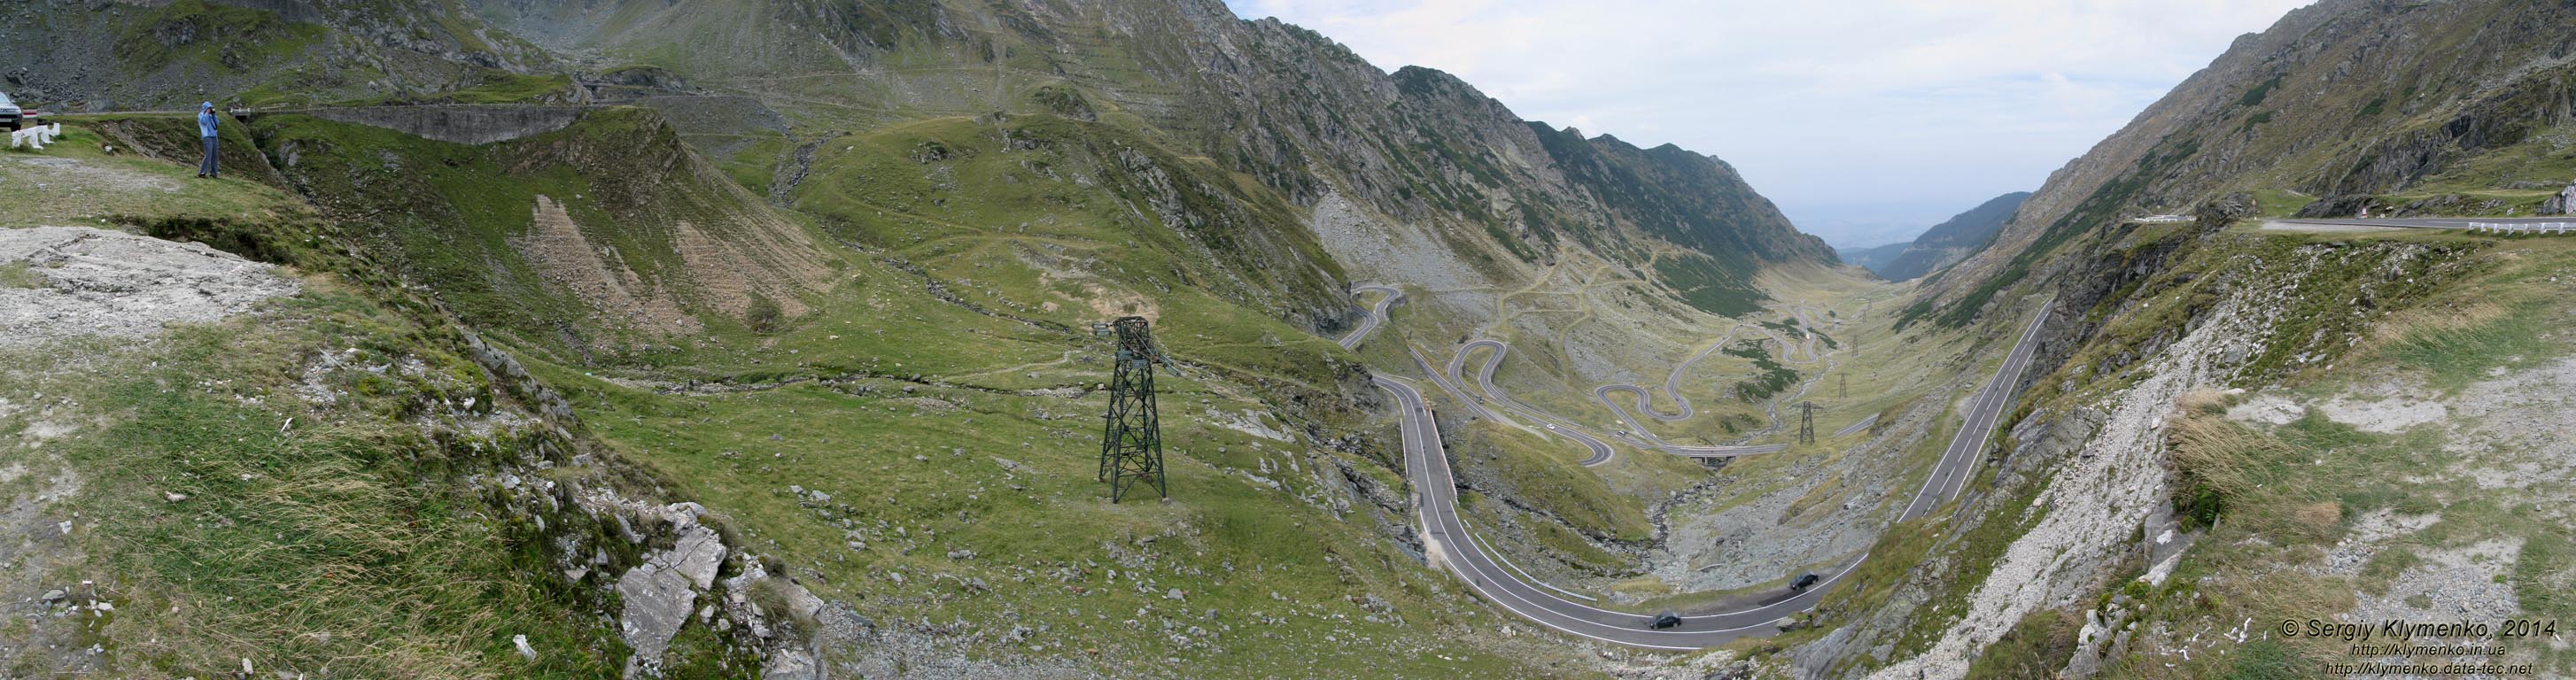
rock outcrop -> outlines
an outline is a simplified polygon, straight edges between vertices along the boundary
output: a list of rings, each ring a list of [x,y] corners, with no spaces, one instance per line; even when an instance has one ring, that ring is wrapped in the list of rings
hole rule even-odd
[[[2576,214],[2576,183],[2572,183],[2543,203],[2539,211],[2543,215],[2565,215]]]
[[[252,261],[196,243],[178,243],[150,237],[86,227],[39,227],[24,229],[0,229],[0,348],[29,345],[75,336],[139,338],[157,334],[166,323],[208,323],[250,310],[257,302],[300,291],[299,281],[275,273],[272,265]]]

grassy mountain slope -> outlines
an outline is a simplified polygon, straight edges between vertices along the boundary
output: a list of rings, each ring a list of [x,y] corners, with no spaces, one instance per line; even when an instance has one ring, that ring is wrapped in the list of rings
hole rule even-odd
[[[1831,260],[1821,245],[1796,232],[1730,170],[1672,148],[1643,152],[1612,140],[1541,141],[1562,133],[1528,128],[1505,108],[1448,74],[1410,66],[1387,74],[1320,35],[1276,21],[1239,21],[1219,2],[1186,2],[1028,8],[960,4],[848,3],[810,12],[753,3],[710,3],[684,8],[609,2],[555,10],[504,2],[484,3],[482,12],[541,43],[601,48],[621,59],[667,67],[700,84],[742,92],[815,127],[800,137],[928,118],[1046,112],[1105,124],[1254,179],[1299,211],[1342,197],[1358,203],[1377,232],[1423,230],[1444,245],[1440,254],[1500,285],[1530,276],[1523,263],[1551,262],[1560,247],[1580,247],[1641,270],[1658,270],[1674,293],[1717,313],[1742,313],[1761,298],[1744,283],[1765,263]],[[733,35],[744,22],[795,27],[756,31],[743,51],[683,55],[655,50],[678,36]],[[870,14],[897,18],[861,32],[835,18]],[[1712,196],[1705,204],[1678,206],[1636,199],[1640,196]],[[839,59],[816,59],[824,43]],[[1662,257],[1673,246],[1699,253]],[[1601,158],[1626,158],[1612,171]]]
[[[2054,174],[1997,236],[1996,245],[1936,280],[1925,298],[1951,310],[1981,307],[2003,289],[2020,283],[2071,242],[2089,241],[2122,218],[2153,212],[2190,213],[2210,200],[2244,192],[2233,204],[2281,215],[2320,196],[2388,194],[2396,205],[2436,197],[2449,199],[2427,209],[2460,214],[2529,213],[2565,182],[2564,147],[2552,131],[2576,114],[2565,82],[2576,74],[2563,59],[2569,8],[2545,2],[2390,3],[2329,1],[2295,11],[2264,33],[2248,35],[2113,136]],[[2500,155],[2519,160],[2483,168],[2477,159]],[[1961,311],[1942,317],[1944,323],[1965,323]]]
[[[52,615],[15,619],[0,642],[0,661],[11,674],[91,673],[124,677],[201,677],[245,669],[393,677],[592,677],[617,673],[629,651],[614,623],[591,613],[615,610],[616,598],[582,575],[628,569],[671,540],[651,518],[580,500],[656,493],[562,412],[559,397],[503,369],[510,365],[384,267],[360,232],[283,189],[245,180],[191,181],[189,164],[98,151],[101,130],[118,130],[108,141],[194,134],[192,119],[173,115],[69,119],[69,142],[39,158],[8,158],[10,181],[62,181],[68,172],[88,183],[86,195],[13,204],[3,217],[13,233],[33,226],[109,224],[160,237],[200,241],[280,265],[277,273],[300,286],[228,320],[181,325],[145,338],[100,338],[46,333],[10,336],[10,369],[0,377],[0,425],[15,435],[4,466],[13,549],[5,588]],[[10,288],[77,294],[79,270],[141,265],[121,294],[212,296],[218,284],[105,251],[69,262],[37,252],[16,262]],[[757,639],[703,629],[673,644],[674,669],[716,676],[719,664],[756,669]],[[226,143],[256,149],[237,129]]]
[[[1842,626],[1792,656],[1809,672],[1851,677],[2000,677],[2031,668],[2098,677],[2296,677],[2326,662],[2359,660],[2344,646],[2241,628],[2246,620],[2555,616],[2570,569],[2554,505],[2482,501],[2503,485],[2528,494],[2564,494],[2576,477],[2528,467],[2554,447],[2507,444],[2495,437],[2555,436],[2509,422],[2527,406],[2565,399],[2563,326],[2564,243],[2417,232],[2308,232],[2262,228],[2259,217],[2295,213],[2529,214],[2567,182],[2566,6],[2547,3],[2325,3],[2294,11],[2267,32],[2246,37],[2119,132],[2050,177],[1980,253],[1930,279],[1900,316],[1914,334],[1933,327],[1994,334],[2043,296],[2053,299],[2038,361],[2000,443],[1957,506],[1878,549],[1926,552],[1905,574],[1828,605],[1827,626]],[[2560,649],[2523,648],[2509,657],[2545,676],[2572,668]],[[2142,224],[2128,218],[2167,211],[2196,215],[2195,224]],[[2385,475],[2388,469],[2435,469],[2424,475]],[[2070,619],[2097,634],[2067,635]]]
[[[1873,272],[1892,281],[1906,281],[1923,276],[1945,265],[1963,258],[1990,241],[2001,227],[2030,195],[2026,192],[2012,192],[1990,200],[1932,227],[1881,266],[1872,267]]]
[[[931,173],[1032,192],[953,194],[927,185],[809,183],[798,197],[820,224],[771,208],[714,172],[644,109],[600,109],[561,130],[484,146],[455,145],[300,115],[261,116],[238,143],[276,162],[275,187],[238,179],[182,186],[183,200],[66,202],[22,219],[94,222],[106,206],[139,231],[205,241],[296,266],[313,290],[235,322],[115,351],[57,343],[9,374],[9,400],[67,394],[81,409],[5,413],[21,433],[96,414],[104,431],[38,447],[12,482],[66,469],[183,470],[184,479],[97,480],[29,502],[48,515],[87,507],[86,548],[30,574],[30,593],[87,578],[123,613],[114,625],[42,629],[18,640],[98,640],[112,653],[83,660],[10,651],[18,669],[82,668],[140,677],[214,674],[248,656],[261,671],[314,672],[359,647],[400,645],[360,671],[412,677],[598,677],[635,661],[633,566],[670,546],[658,503],[698,502],[726,545],[712,619],[686,617],[662,654],[636,657],[678,678],[752,674],[799,649],[847,673],[1163,676],[1176,656],[1200,672],[1245,676],[1394,674],[1528,677],[1561,653],[1491,637],[1491,615],[1405,554],[1391,453],[1351,400],[1364,376],[1343,351],[1281,318],[1332,274],[1320,258],[1292,267],[1231,259],[1314,257],[1297,229],[1263,235],[1232,177],[1138,148],[1092,147],[1063,120],[1029,116],[1001,129],[962,119],[883,131],[817,161],[866,173]],[[1100,356],[1082,321],[1130,311],[1153,315],[1178,368],[1162,382],[1174,502],[1105,503],[1089,458]],[[1031,236],[1001,242],[946,225],[1070,202],[1094,208],[1031,218]],[[75,143],[111,126],[144,138],[191,123],[174,116],[73,120]],[[181,163],[91,152],[76,162],[177,177]],[[508,371],[466,360],[482,342],[516,356]],[[638,518],[605,509],[600,493],[648,501]],[[725,609],[726,591],[766,605],[767,617]],[[153,388],[176,381],[220,387],[195,398]],[[738,300],[772,300],[779,316],[764,328],[754,307]],[[1117,184],[1124,193],[1074,191],[1081,181]],[[510,636],[527,635],[538,657],[523,660]]]
[[[1751,285],[1764,260],[1832,264],[1838,261],[1820,239],[1795,232],[1774,206],[1751,190],[1731,168],[1718,159],[1689,152],[1669,144],[1644,150],[1607,135],[1584,140],[1576,130],[1553,130],[1541,122],[1529,124],[1563,172],[1618,215],[1681,250],[1630,254],[1627,259],[1651,261],[1652,269],[1694,306],[1717,315],[1740,316],[1752,312],[1765,296]]]
[[[838,258],[818,248],[808,227],[771,212],[689,153],[650,110],[614,109],[591,112],[564,130],[478,147],[426,140],[393,130],[290,114],[260,117],[250,126],[290,185],[336,215],[366,216],[407,279],[425,285],[467,321],[564,355],[610,354],[601,361],[642,360],[681,353],[677,344],[737,346],[755,331],[771,329],[812,309],[809,298],[831,288]]]
[[[1859,266],[1876,272],[1905,251],[1912,244],[1908,242],[1901,242],[1857,248],[1836,247],[1837,257],[1847,263]]]
[[[412,588],[392,604],[441,618],[410,623],[384,676],[566,678],[656,667],[689,678],[777,671],[796,662],[860,675],[1580,677],[1610,665],[1499,613],[1419,561],[1390,424],[1358,358],[1324,339],[1348,327],[1352,282],[1454,275],[1455,293],[1418,292],[1423,339],[1471,329],[1518,333],[1516,390],[1664,365],[1734,322],[1713,315],[1768,316],[1772,271],[1827,272],[1834,261],[1720,160],[1525,122],[1456,77],[1420,67],[1383,72],[1311,30],[1236,18],[1218,2],[182,2],[132,12],[208,12],[241,29],[160,31],[168,56],[116,83],[119,89],[46,94],[56,102],[189,100],[228,93],[251,103],[583,100],[606,82],[647,94],[633,106],[586,108],[561,128],[479,145],[434,141],[321,113],[256,113],[228,133],[232,180],[183,186],[165,203],[146,190],[57,206],[40,217],[121,224],[283,263],[353,300],[306,295],[283,305],[344,305],[308,334],[302,316],[253,314],[229,335],[175,335],[126,359],[159,361],[259,399],[297,390],[306,374],[357,347],[354,367],[325,367],[329,406],[270,400],[253,408],[172,413],[155,421],[234,437],[230,456],[310,481],[350,466],[363,503],[322,504],[265,488],[202,487],[189,497],[210,503],[270,503],[305,524],[325,525],[342,511],[420,521],[403,526],[332,530],[415,538],[427,567],[360,547],[378,591],[317,584],[315,602]],[[1693,462],[1648,459],[1595,477],[1534,433],[1493,432],[1462,474],[1495,481],[1477,520],[1515,526],[1509,549],[1587,559],[1599,575],[1658,538],[1651,503],[1705,477]],[[1086,323],[1127,313],[1153,317],[1175,371],[1162,379],[1175,495],[1170,503],[1106,504],[1088,471],[1102,374]],[[152,656],[149,632],[185,628],[158,605],[123,606],[128,628],[47,631],[100,636],[113,651],[86,667],[138,675],[208,676],[255,656],[261,669],[317,672],[370,641],[347,634],[280,646],[312,628],[391,627],[374,619],[275,619],[253,636],[222,640],[201,631],[167,633],[188,655]],[[426,442],[313,446],[250,436],[290,417],[381,425],[404,437],[448,409],[509,421],[502,440],[429,428]],[[149,157],[109,159],[165,175],[187,158],[185,119],[127,114],[74,121]],[[214,619],[255,617],[239,595],[309,569],[216,584],[159,571],[99,571],[145,592],[172,589]],[[227,570],[260,570],[292,534],[187,526],[241,543]],[[161,529],[143,522],[102,525],[88,561],[114,565]],[[722,547],[711,583],[672,591],[670,565],[708,536]],[[1734,374],[1689,385],[1729,419],[1701,441],[1751,427],[1763,404],[1716,398]],[[124,382],[90,401],[110,420],[150,390]],[[467,560],[456,553],[486,534],[509,555]],[[1409,260],[1358,257],[1371,244],[1399,243]],[[8,397],[23,401],[62,384],[28,379]],[[105,24],[50,28],[63,46]],[[237,365],[209,348],[258,343]],[[193,464],[176,448],[136,465]],[[455,584],[523,584],[480,596]],[[536,657],[521,657],[511,635],[528,634]]]
[[[449,0],[175,0],[164,3],[117,3],[109,6],[74,0],[41,0],[26,7],[14,39],[0,46],[0,53],[19,63],[47,65],[11,76],[10,93],[20,102],[56,110],[185,110],[206,99],[232,105],[263,105],[347,101],[535,101],[579,96],[563,66],[553,55],[509,34],[460,16],[463,8]]]

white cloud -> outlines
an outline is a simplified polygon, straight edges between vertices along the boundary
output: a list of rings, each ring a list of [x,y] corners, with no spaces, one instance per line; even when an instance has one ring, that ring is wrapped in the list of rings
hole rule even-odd
[[[1273,16],[1321,31],[1386,69],[1417,64],[1455,73],[1528,118],[1610,134],[1646,147],[1667,142],[1726,158],[1808,230],[1838,241],[1862,240],[1860,223],[1894,221],[1920,227],[2006,191],[2035,189],[2049,172],[2088,148],[2219,54],[2236,35],[2261,30],[2306,0],[1845,0],[1837,2],[1664,0],[1582,3],[1525,0],[1230,0],[1239,16]]]

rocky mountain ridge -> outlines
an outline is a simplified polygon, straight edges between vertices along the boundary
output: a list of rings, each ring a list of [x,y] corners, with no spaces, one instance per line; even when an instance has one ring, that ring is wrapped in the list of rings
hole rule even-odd
[[[82,55],[66,74],[28,74],[20,84],[34,99],[83,108],[183,107],[202,97],[252,103],[336,101],[361,93],[397,93],[397,100],[577,102],[608,96],[680,94],[685,101],[653,101],[685,127],[773,119],[778,141],[746,145],[714,135],[689,137],[759,184],[793,180],[799,147],[819,139],[926,118],[994,113],[1061,115],[1139,131],[1155,143],[1251,177],[1302,212],[1345,196],[1371,232],[1415,235],[1444,245],[1447,268],[1475,272],[1487,286],[1519,285],[1575,247],[1657,281],[1676,299],[1709,312],[1744,315],[1765,297],[1750,282],[1762,267],[1786,263],[1835,264],[1831,250],[1796,229],[1724,163],[1667,145],[1652,150],[1523,121],[1467,83],[1429,68],[1382,70],[1318,33],[1274,20],[1243,21],[1217,0],[1009,4],[796,0],[668,4],[609,0],[564,4],[498,0],[180,0],[160,6],[95,8],[70,0],[49,0],[48,14],[88,14],[105,23],[44,25],[33,48],[52,58]],[[146,56],[73,47],[120,39],[157,45]],[[1361,278],[1394,280],[1406,272],[1360,271]],[[725,43],[726,50],[672,49]]]

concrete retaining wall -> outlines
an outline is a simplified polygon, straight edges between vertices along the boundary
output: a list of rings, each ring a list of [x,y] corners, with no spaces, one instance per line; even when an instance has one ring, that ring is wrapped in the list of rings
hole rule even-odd
[[[308,0],[208,0],[210,4],[230,6],[271,12],[290,22],[318,24],[325,22],[324,14]],[[167,4],[166,0],[152,4]]]
[[[380,127],[434,140],[466,144],[485,144],[535,135],[564,128],[595,107],[573,106],[500,105],[416,105],[412,106],[393,106],[303,109],[246,114],[249,118],[268,113],[298,113],[340,122]]]

